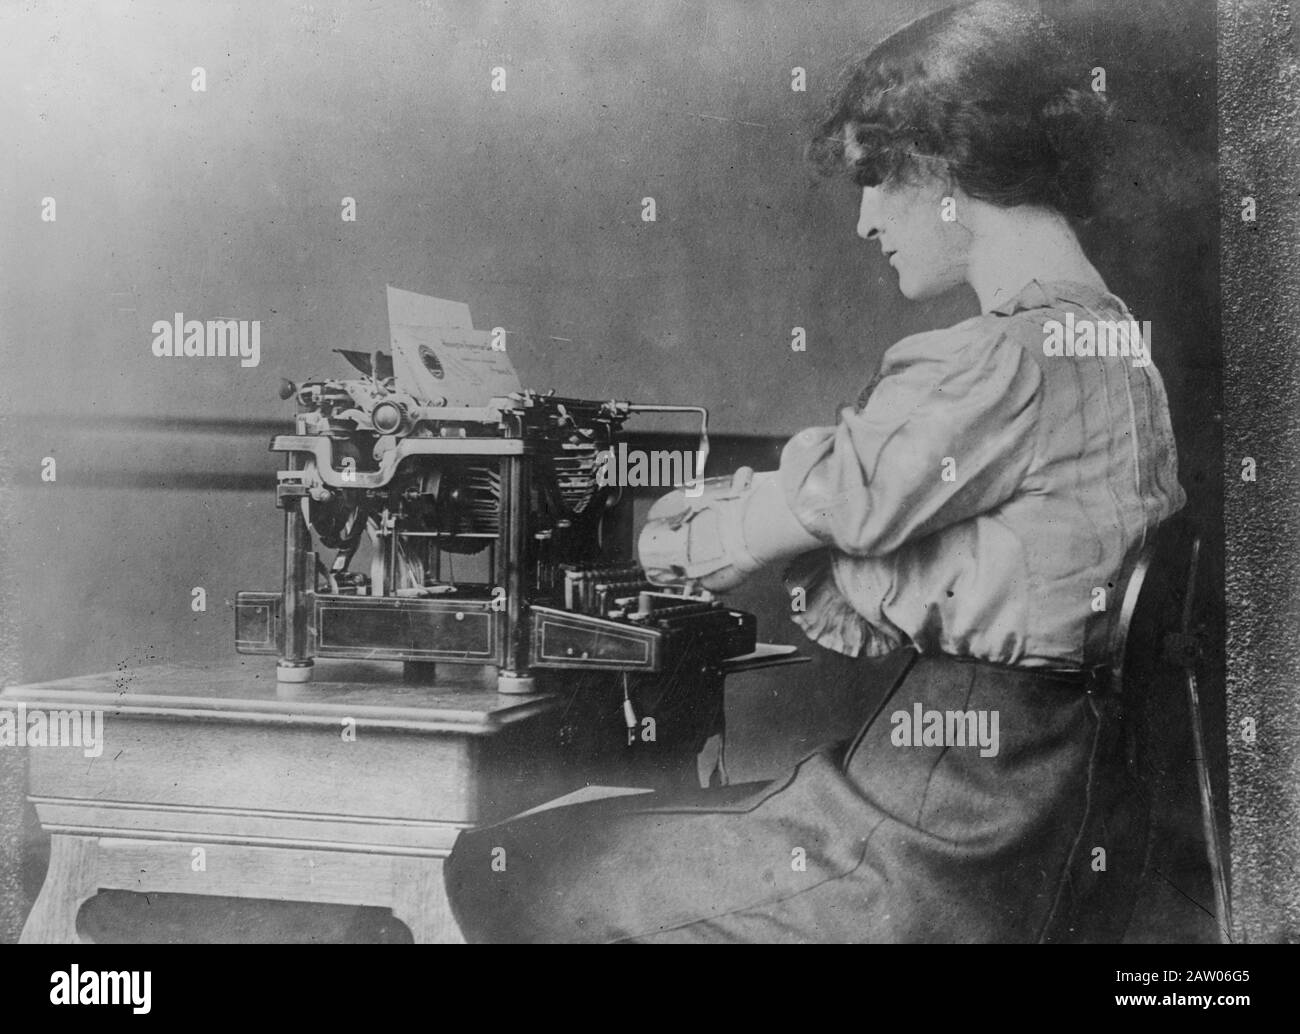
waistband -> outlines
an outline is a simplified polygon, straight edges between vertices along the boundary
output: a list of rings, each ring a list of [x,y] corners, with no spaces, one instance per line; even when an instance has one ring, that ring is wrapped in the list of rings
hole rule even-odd
[[[913,651],[916,655],[913,663],[940,664],[953,664],[978,667],[994,673],[1004,673],[1043,681],[1097,695],[1108,695],[1119,687],[1114,687],[1110,668],[1104,664],[1086,668],[1061,669],[1012,665],[971,656],[963,656],[939,653],[926,654]]]

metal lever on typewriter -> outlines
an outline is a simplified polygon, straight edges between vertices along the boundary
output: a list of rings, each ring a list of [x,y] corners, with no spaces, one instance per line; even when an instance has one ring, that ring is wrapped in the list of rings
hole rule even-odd
[[[702,479],[709,452],[708,425],[708,411],[705,407],[676,405],[638,404],[629,402],[625,405],[628,412],[693,413],[698,413],[701,419],[699,444],[695,473],[696,479]]]

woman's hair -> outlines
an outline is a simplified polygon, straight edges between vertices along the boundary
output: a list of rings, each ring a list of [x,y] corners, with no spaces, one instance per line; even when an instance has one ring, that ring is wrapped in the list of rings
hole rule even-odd
[[[808,154],[825,173],[847,173],[860,186],[904,184],[932,174],[948,174],[967,195],[1004,207],[1026,204],[1050,207],[1074,219],[1086,219],[1094,213],[1093,191],[1097,170],[1110,151],[1111,104],[1094,90],[1088,65],[1074,62],[1066,46],[1047,19],[1023,6],[1002,2],[979,2],[941,10],[905,26],[847,69],[844,80],[819,123]]]

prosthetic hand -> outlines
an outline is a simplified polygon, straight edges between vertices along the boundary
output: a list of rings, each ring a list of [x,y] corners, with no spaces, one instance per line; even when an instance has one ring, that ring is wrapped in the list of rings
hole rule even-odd
[[[639,559],[650,581],[663,585],[695,582],[714,593],[732,590],[762,566],[803,553],[823,544],[806,530],[788,506],[776,472],[755,473],[745,466],[731,476],[705,479],[700,494],[693,496],[678,488],[653,504],[638,541]]]

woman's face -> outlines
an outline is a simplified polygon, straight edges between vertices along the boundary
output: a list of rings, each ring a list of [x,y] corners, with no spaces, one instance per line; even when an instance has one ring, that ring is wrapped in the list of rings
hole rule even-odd
[[[915,300],[933,297],[965,282],[971,234],[962,222],[961,206],[966,197],[935,178],[917,183],[863,188],[857,231],[864,240],[879,240],[883,254],[899,275],[899,289],[905,297]]]

